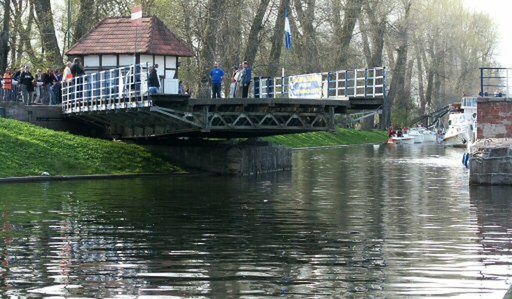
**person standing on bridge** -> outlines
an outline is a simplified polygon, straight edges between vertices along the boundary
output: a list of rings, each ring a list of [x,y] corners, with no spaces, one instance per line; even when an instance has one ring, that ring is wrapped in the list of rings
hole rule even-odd
[[[81,65],[81,62],[79,58],[74,58],[73,63],[70,69],[72,74],[73,78],[78,78],[73,81],[74,85],[75,84],[74,88],[76,89],[74,91],[77,99],[82,97],[82,88],[83,78],[80,77],[86,74],[85,73]]]
[[[30,71],[28,66],[24,66],[22,71],[20,74],[19,79],[19,83],[21,87],[23,100],[24,101],[26,105],[31,105],[32,103],[34,91],[34,78]]]
[[[150,66],[149,68],[148,85],[148,93],[151,94],[155,94],[159,92],[160,84],[157,71],[155,67],[154,66]]]
[[[247,98],[249,93],[249,87],[252,80],[252,69],[246,60],[243,63],[243,71],[244,69],[242,81],[243,87],[242,98]]]
[[[223,77],[225,74],[217,61],[214,66],[214,67],[210,73],[211,80],[212,84],[212,98],[222,98],[221,93],[221,89]]]
[[[4,100],[6,101],[10,101],[11,99],[12,90],[13,88],[11,71],[8,69],[7,69],[3,76],[3,80],[2,87],[4,91]]]

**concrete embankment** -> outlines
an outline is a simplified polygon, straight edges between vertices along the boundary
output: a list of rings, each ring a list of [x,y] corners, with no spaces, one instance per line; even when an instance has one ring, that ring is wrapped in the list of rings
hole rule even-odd
[[[508,185],[512,185],[512,99],[508,98],[493,98],[486,97],[478,99],[477,110],[477,142],[471,147],[470,160],[470,183],[475,184]]]

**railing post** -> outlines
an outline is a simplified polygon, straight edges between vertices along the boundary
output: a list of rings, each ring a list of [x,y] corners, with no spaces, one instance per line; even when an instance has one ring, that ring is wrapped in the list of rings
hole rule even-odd
[[[284,98],[285,92],[285,77],[283,76],[281,76],[281,94],[282,98]]]
[[[358,70],[356,68],[354,71],[354,97],[358,96],[357,95],[357,82],[358,78],[357,74]]]
[[[344,96],[346,97],[350,96],[348,94],[348,70],[345,70],[345,85]]]
[[[364,96],[366,99],[367,95],[368,81],[368,68],[365,68],[365,85]]]
[[[253,84],[254,92],[254,96],[255,98],[259,98],[259,77],[255,77],[254,80],[254,86]]]
[[[377,68],[373,68],[373,79],[372,77],[373,85],[372,91],[373,95],[373,98],[375,98],[376,94],[377,76]]]
[[[481,78],[480,83],[481,89],[480,96],[484,97],[484,68],[480,68],[480,80]]]
[[[335,89],[335,97],[338,98],[339,94],[338,86],[339,84],[339,73],[337,70],[336,74]]]
[[[271,98],[270,97],[271,91],[270,87],[271,77],[268,77],[267,80],[267,85],[266,83],[267,87],[267,97]]]
[[[329,98],[330,90],[331,74],[331,72],[328,72],[327,75],[327,93],[326,98]],[[322,91],[323,93],[323,89],[322,87]]]

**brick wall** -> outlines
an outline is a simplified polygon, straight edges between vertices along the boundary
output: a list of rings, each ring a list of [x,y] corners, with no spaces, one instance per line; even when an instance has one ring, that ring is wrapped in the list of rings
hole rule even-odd
[[[496,138],[512,138],[512,99],[506,98],[479,98],[477,108],[477,139]]]

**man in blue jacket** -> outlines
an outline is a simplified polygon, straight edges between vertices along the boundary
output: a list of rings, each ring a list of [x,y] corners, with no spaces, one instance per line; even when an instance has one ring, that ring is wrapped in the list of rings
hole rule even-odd
[[[222,98],[221,95],[221,88],[223,77],[225,74],[221,67],[220,69],[219,63],[216,62],[214,67],[210,73],[210,75],[212,83],[212,98]]]
[[[242,98],[247,98],[248,96],[249,90],[249,86],[252,80],[252,69],[246,60],[245,62],[244,60],[243,65],[244,69],[242,81],[243,85],[242,96]]]

